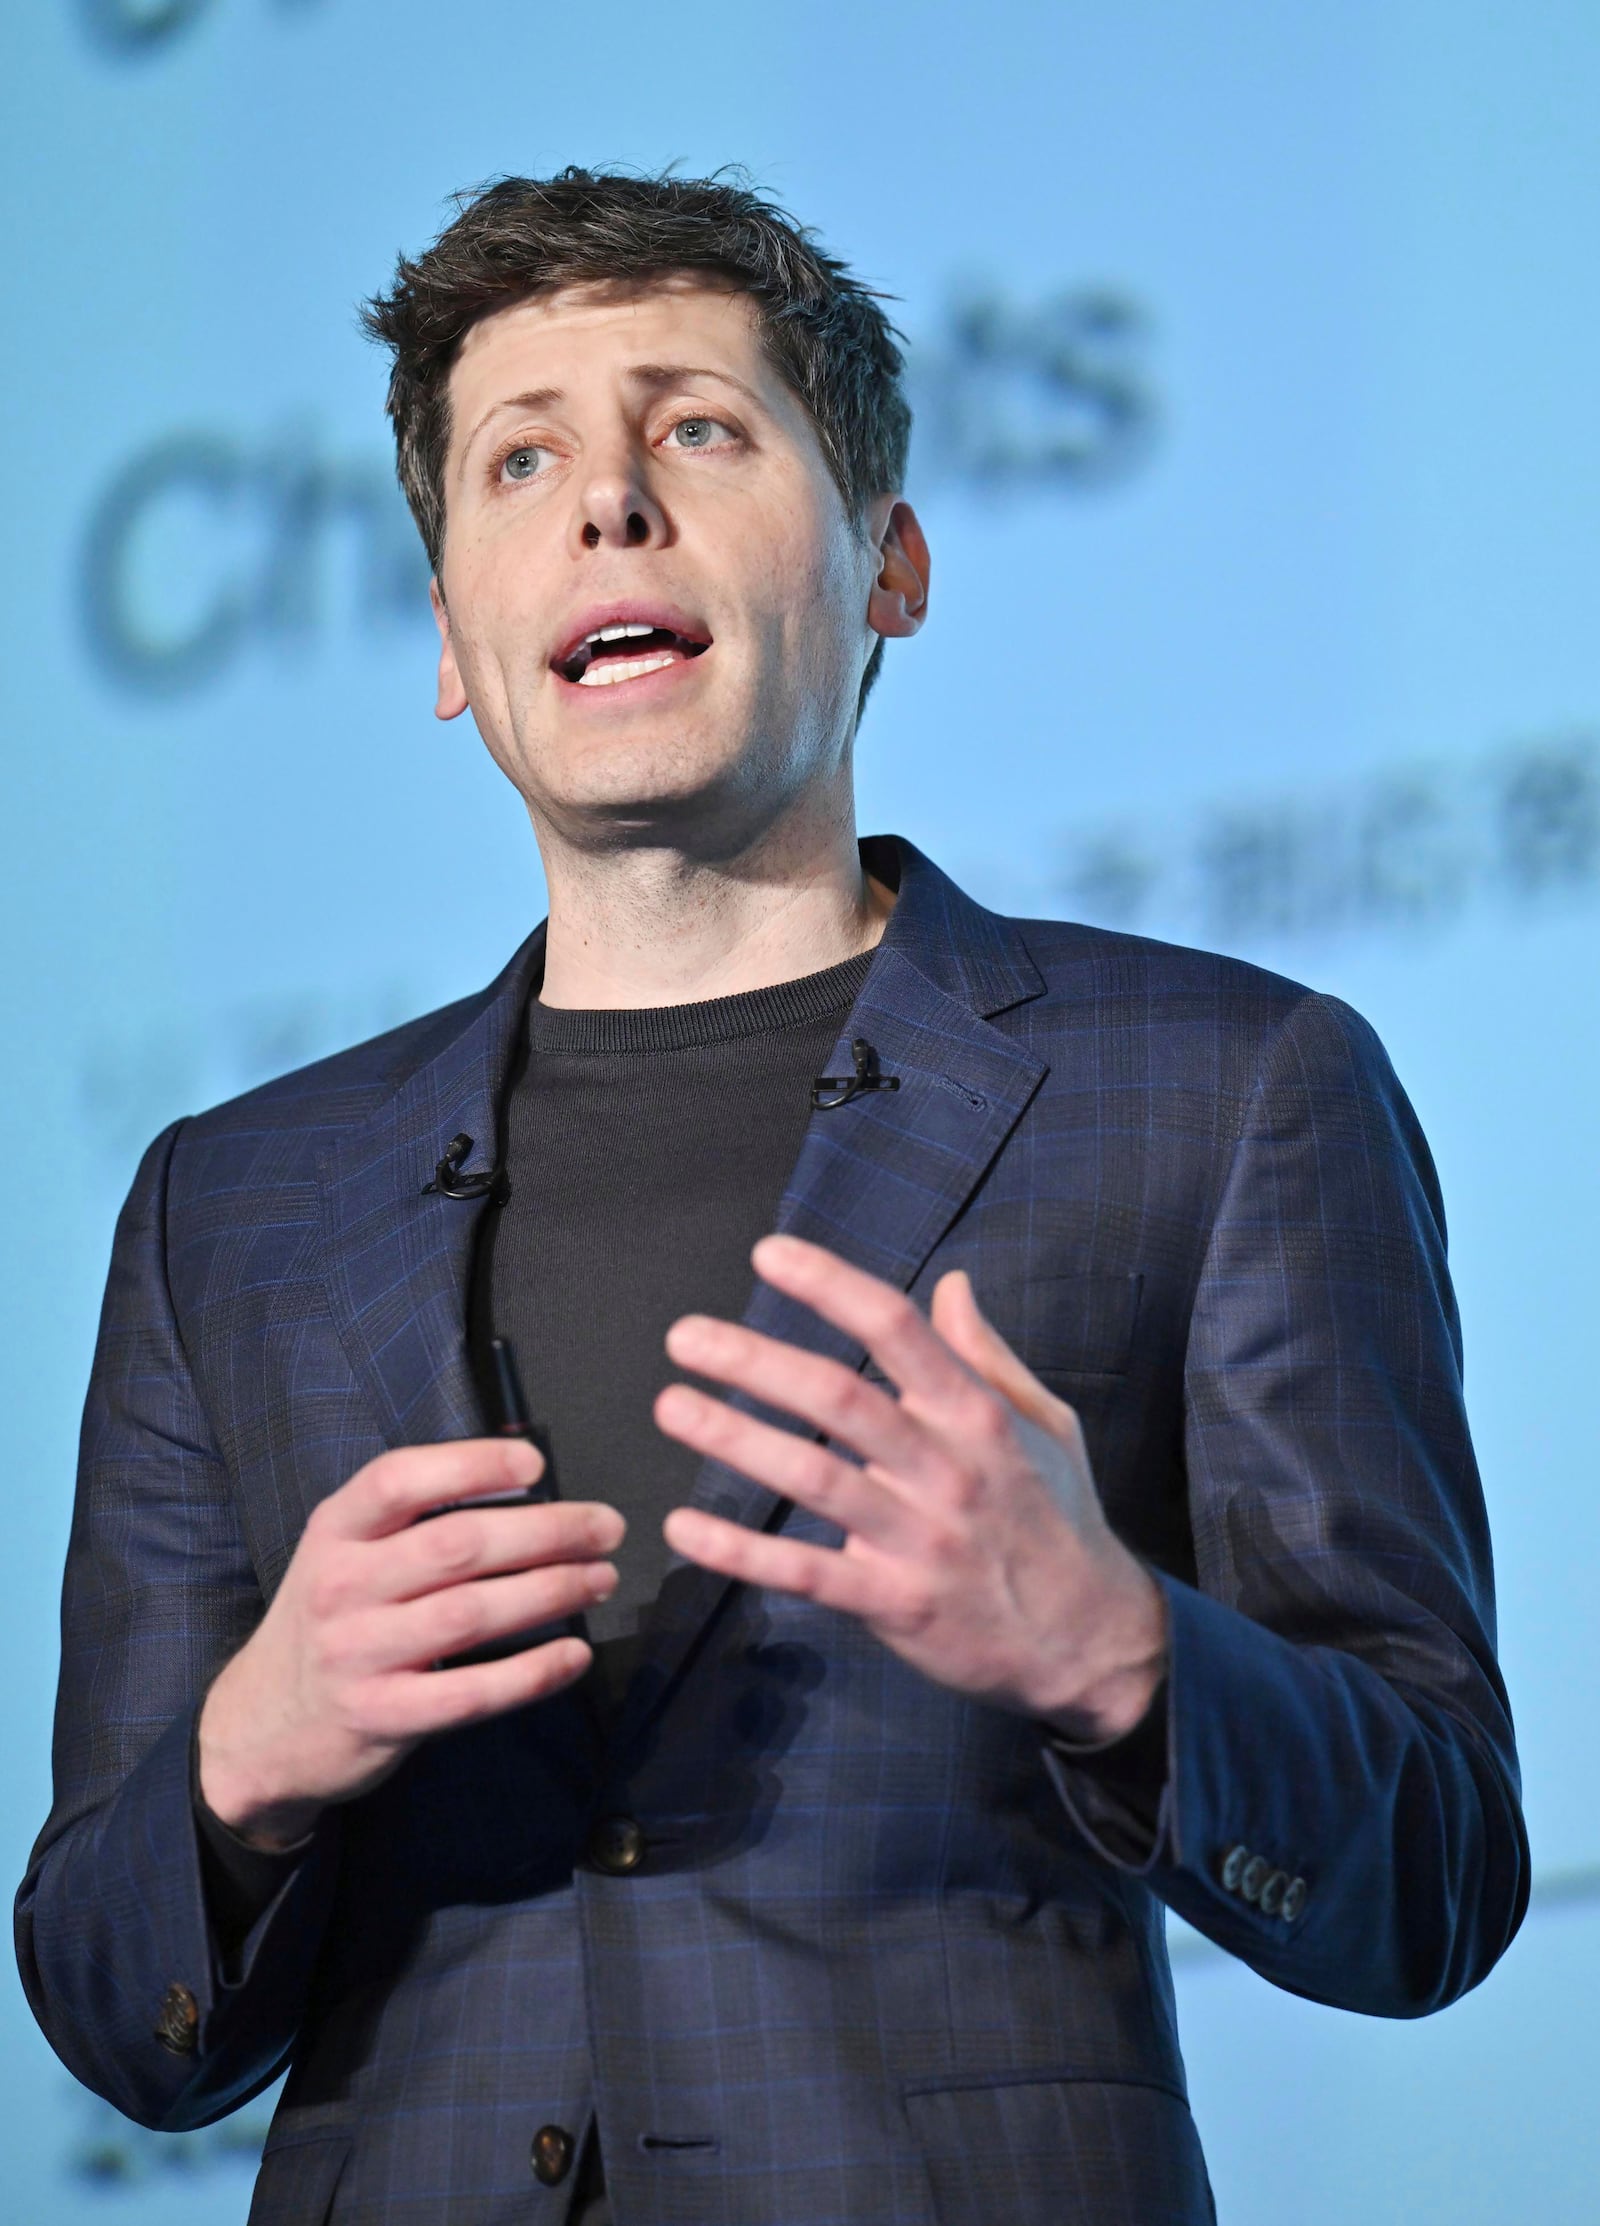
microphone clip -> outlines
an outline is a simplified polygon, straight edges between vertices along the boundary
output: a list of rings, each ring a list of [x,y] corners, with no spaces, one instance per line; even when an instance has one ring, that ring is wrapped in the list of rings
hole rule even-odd
[[[899,1089],[900,1077],[881,1074],[878,1053],[864,1037],[856,1037],[851,1045],[854,1073],[848,1078],[825,1076],[813,1079],[811,1101],[814,1109],[827,1110],[847,1104],[857,1096],[869,1091]]]
[[[423,1195],[438,1194],[457,1200],[471,1201],[483,1198],[494,1190],[499,1180],[499,1168],[466,1174],[461,1170],[473,1147],[473,1137],[461,1131],[450,1140],[436,1166],[433,1179],[423,1186]]]

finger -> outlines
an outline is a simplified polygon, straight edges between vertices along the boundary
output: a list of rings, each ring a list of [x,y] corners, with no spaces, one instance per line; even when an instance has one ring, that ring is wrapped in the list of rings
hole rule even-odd
[[[712,1456],[887,1552],[912,1551],[924,1528],[915,1502],[894,1487],[893,1480],[874,1468],[865,1470],[814,1442],[742,1414],[725,1402],[685,1384],[672,1384],[659,1393],[654,1408],[656,1423],[669,1435]]]
[[[887,1377],[907,1395],[933,1402],[950,1400],[971,1389],[971,1376],[909,1297],[900,1289],[850,1264],[824,1248],[784,1233],[763,1237],[752,1250],[752,1262],[765,1281],[803,1303],[865,1346]]]
[[[569,1686],[590,1667],[594,1650],[582,1639],[564,1635],[497,1660],[453,1668],[400,1673],[382,1678],[365,1718],[372,1737],[403,1742],[492,1717],[537,1702]]]
[[[406,1527],[427,1510],[475,1493],[526,1488],[540,1477],[545,1463],[537,1448],[521,1440],[495,1438],[465,1440],[396,1449],[377,1457],[319,1505],[313,1518],[319,1529],[343,1538],[376,1538]]]
[[[602,1561],[537,1570],[466,1583],[373,1610],[353,1620],[346,1641],[347,1665],[357,1676],[417,1668],[495,1640],[534,1630],[589,1608],[615,1591],[618,1579],[615,1565]]]
[[[552,1502],[527,1508],[463,1508],[381,1540],[373,1553],[348,1557],[347,1566],[359,1565],[357,1577],[365,1599],[383,1601],[408,1599],[473,1579],[568,1562],[592,1562],[617,1551],[627,1527],[618,1511],[598,1502]]]
[[[707,1568],[736,1580],[806,1598],[865,1620],[887,1620],[898,1607],[902,1588],[896,1583],[893,1562],[887,1557],[861,1557],[755,1531],[700,1509],[680,1508],[671,1511],[662,1528],[672,1549]]]
[[[798,1416],[892,1474],[912,1482],[933,1482],[942,1474],[940,1449],[927,1430],[892,1394],[837,1361],[713,1316],[687,1315],[672,1324],[665,1341],[670,1358],[698,1374],[746,1391],[766,1404]]]
[[[941,1276],[933,1291],[930,1314],[934,1329],[963,1361],[1025,1416],[1058,1435],[1064,1420],[1074,1411],[1044,1385],[982,1313],[966,1270],[950,1270]]]

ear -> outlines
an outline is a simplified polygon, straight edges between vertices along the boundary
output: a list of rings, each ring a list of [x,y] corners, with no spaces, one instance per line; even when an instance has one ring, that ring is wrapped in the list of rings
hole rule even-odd
[[[914,510],[905,500],[885,497],[869,513],[880,566],[869,597],[867,616],[869,628],[884,638],[907,638],[920,629],[926,614],[931,562],[926,540]]]
[[[468,707],[468,699],[455,657],[448,613],[436,578],[431,578],[429,585],[430,601],[441,641],[435,708],[435,716],[442,721],[458,717]]]

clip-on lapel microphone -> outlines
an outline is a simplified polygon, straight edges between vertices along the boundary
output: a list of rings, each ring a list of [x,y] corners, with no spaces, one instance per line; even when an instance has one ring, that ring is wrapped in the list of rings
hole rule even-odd
[[[857,1037],[851,1044],[854,1074],[847,1078],[828,1076],[813,1078],[811,1103],[815,1109],[827,1110],[842,1106],[866,1091],[899,1089],[900,1077],[881,1074],[878,1053],[864,1037]]]

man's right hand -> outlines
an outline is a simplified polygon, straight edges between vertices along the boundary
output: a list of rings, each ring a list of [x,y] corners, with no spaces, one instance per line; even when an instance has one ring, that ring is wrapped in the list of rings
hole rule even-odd
[[[609,1596],[618,1580],[610,1555],[626,1528],[615,1509],[592,1503],[463,1508],[419,1520],[448,1503],[532,1485],[545,1466],[538,1449],[518,1441],[484,1439],[399,1449],[379,1456],[315,1508],[262,1623],[212,1683],[199,1720],[199,1788],[210,1811],[253,1845],[282,1849],[305,1836],[322,1810],[379,1784],[422,1738],[540,1700],[573,1682],[589,1665],[593,1650],[580,1638],[564,1635],[497,1659],[438,1669],[440,1659],[568,1617]]]

